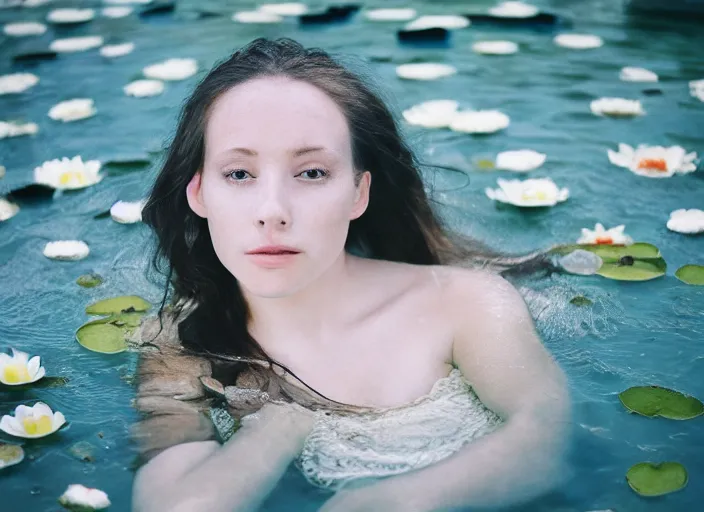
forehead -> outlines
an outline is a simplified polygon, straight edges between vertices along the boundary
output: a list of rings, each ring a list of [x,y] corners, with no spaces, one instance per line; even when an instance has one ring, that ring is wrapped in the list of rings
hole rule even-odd
[[[232,88],[220,96],[211,107],[206,128],[206,153],[214,156],[233,147],[246,147],[262,153],[285,152],[303,147],[322,146],[347,157],[351,152],[349,130],[346,118],[342,110],[325,92],[310,84],[281,77],[267,77],[248,81]]]

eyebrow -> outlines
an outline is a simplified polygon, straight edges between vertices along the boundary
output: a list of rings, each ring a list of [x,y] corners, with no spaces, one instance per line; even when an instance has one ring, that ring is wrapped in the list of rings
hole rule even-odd
[[[320,151],[327,151],[327,149],[323,147],[315,146],[305,147],[294,150],[289,152],[296,157],[304,155],[310,153]],[[236,147],[230,149],[225,152],[229,153],[233,152],[236,153],[240,153],[249,156],[256,156],[259,154],[257,152],[248,148]]]

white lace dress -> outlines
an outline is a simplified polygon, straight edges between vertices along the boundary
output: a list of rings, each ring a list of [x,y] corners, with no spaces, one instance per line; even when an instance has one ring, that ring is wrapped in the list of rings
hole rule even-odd
[[[464,445],[496,429],[503,422],[499,416],[484,406],[458,369],[453,369],[449,375],[437,381],[429,393],[407,405],[356,414],[345,414],[318,411],[315,424],[296,463],[309,482],[320,487],[336,490],[363,479],[386,477],[425,467],[452,455]]]

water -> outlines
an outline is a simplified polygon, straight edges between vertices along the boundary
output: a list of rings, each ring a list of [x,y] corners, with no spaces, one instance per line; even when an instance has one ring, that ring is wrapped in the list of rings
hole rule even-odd
[[[126,97],[121,90],[144,66],[173,57],[196,57],[203,73],[253,36],[288,36],[342,55],[350,65],[369,74],[397,112],[421,101],[444,98],[460,100],[462,107],[499,108],[511,117],[511,125],[499,135],[480,137],[408,127],[405,131],[424,161],[465,170],[466,174],[428,172],[428,183],[453,227],[513,253],[576,240],[580,229],[600,222],[610,227],[624,222],[631,237],[658,245],[669,265],[667,276],[645,283],[614,282],[598,277],[561,276],[547,279],[524,290],[545,341],[568,375],[575,404],[574,477],[564,489],[516,510],[584,511],[609,508],[622,511],[691,511],[704,496],[704,418],[681,422],[628,415],[616,395],[630,386],[658,384],[704,398],[704,291],[680,283],[672,273],[683,264],[704,263],[704,238],[673,234],[664,227],[671,210],[704,206],[704,172],[660,180],[643,178],[609,164],[605,151],[621,142],[674,145],[704,154],[704,105],[689,95],[687,81],[704,78],[701,29],[696,20],[633,17],[621,2],[599,0],[535,2],[540,7],[574,20],[574,30],[604,37],[605,47],[580,53],[552,45],[553,30],[471,28],[453,33],[449,47],[421,48],[396,43],[393,24],[371,24],[357,16],[348,23],[325,27],[298,27],[294,22],[264,27],[235,25],[228,16],[251,3],[180,1],[176,16],[103,18],[72,28],[50,28],[44,36],[12,39],[0,36],[0,74],[24,70],[40,75],[41,82],[25,94],[0,97],[0,118],[38,122],[39,135],[0,141],[0,163],[7,168],[0,195],[32,181],[32,169],[46,160],[75,155],[105,161],[158,152],[172,135],[179,106],[198,78],[168,84],[164,95],[142,100]],[[0,396],[3,415],[18,405],[42,399],[65,414],[71,425],[57,436],[30,446],[27,461],[1,472],[2,510],[56,511],[56,499],[69,484],[78,482],[107,491],[115,510],[128,510],[132,477],[127,428],[137,418],[129,403],[135,392],[128,382],[136,360],[132,354],[104,356],[84,350],[72,338],[77,327],[87,320],[83,308],[101,297],[137,293],[156,303],[161,291],[145,278],[147,231],[143,225],[118,225],[108,218],[93,219],[117,200],[137,200],[147,190],[159,157],[154,153],[152,169],[109,177],[97,186],[46,202],[22,203],[21,214],[0,226],[0,343],[41,355],[49,375],[69,377],[69,386]],[[569,201],[547,210],[525,211],[496,206],[484,196],[484,188],[511,173],[477,170],[472,162],[492,157],[499,151],[528,147],[548,154],[548,161],[530,177],[549,177],[572,191]],[[646,461],[678,461],[687,467],[691,481],[685,490],[658,499],[642,499],[629,489],[624,476],[631,464]],[[93,50],[34,64],[12,62],[11,55],[45,48],[54,37],[103,34],[107,43],[134,41],[137,49],[130,55],[109,61]],[[308,486],[296,472],[289,472],[265,508],[269,510],[314,510],[325,494]],[[460,74],[431,83],[402,81],[394,75],[395,66],[419,57],[457,65]],[[626,120],[591,116],[588,102],[603,95],[642,99],[647,116]],[[52,104],[75,97],[93,97],[99,115],[80,122],[60,124],[45,116]],[[55,239],[83,239],[91,246],[91,256],[78,263],[59,263],[42,257],[43,244]],[[653,85],[619,82],[618,70],[624,66],[644,66],[660,74],[662,95],[646,96],[641,91]],[[496,58],[472,54],[470,43],[484,39],[510,39],[522,47],[517,55]],[[415,1],[407,3],[425,13],[458,13],[485,7],[493,2]],[[43,19],[48,8],[0,10],[0,22]],[[100,288],[81,289],[74,282],[79,275],[95,270],[107,279]],[[94,462],[81,462],[67,450],[81,440],[94,445]],[[226,15],[198,20],[188,16],[198,7]],[[568,303],[577,294],[593,299],[594,305],[580,308]],[[80,2],[56,2],[61,6],[80,6]]]

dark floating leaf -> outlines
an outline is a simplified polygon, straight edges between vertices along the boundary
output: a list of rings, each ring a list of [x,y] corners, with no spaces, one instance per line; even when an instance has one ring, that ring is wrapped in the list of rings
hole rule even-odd
[[[151,159],[145,156],[141,157],[109,160],[103,164],[106,169],[109,176],[120,175],[125,173],[143,170],[151,165]]]
[[[93,216],[93,219],[102,219],[110,217],[110,210],[106,210]]]
[[[584,296],[575,296],[570,300],[570,304],[571,304],[582,307],[583,306],[588,306],[593,304],[593,301],[588,298]]]
[[[642,90],[642,93],[647,96],[653,96],[662,95],[663,93],[664,92],[660,89],[656,88],[650,88]]]
[[[45,185],[33,183],[15,190],[10,191],[10,196],[14,199],[32,200],[33,199],[42,200],[51,199],[54,194],[54,189]]]
[[[629,388],[618,395],[621,402],[630,412],[649,417],[659,417],[678,420],[684,420],[691,419],[704,414],[704,404],[696,398],[667,388],[656,386],[640,386]]]
[[[86,288],[91,288],[99,285],[103,283],[103,278],[99,275],[95,273],[87,274],[82,275],[77,278],[76,283],[80,286]]]
[[[70,380],[66,377],[60,377],[62,376],[54,377],[46,377],[46,376],[41,379],[32,385],[32,387],[39,388],[53,388],[62,387],[66,385]]]
[[[346,21],[360,9],[360,5],[354,4],[344,4],[346,5],[334,6],[330,6],[324,11],[317,13],[309,13],[298,16],[299,23],[303,25],[342,22]]]
[[[571,26],[571,21],[561,18],[556,15],[548,13],[539,13],[534,16],[529,17],[517,18],[502,17],[485,14],[470,14],[464,15],[475,25],[493,25],[505,27],[521,27],[525,28],[536,27],[542,27],[558,25]]]
[[[700,265],[686,265],[676,270],[675,275],[678,279],[687,284],[700,286],[704,286],[704,266]]]
[[[450,31],[444,28],[436,27],[431,28],[414,30],[401,30],[397,31],[397,37],[399,41],[408,43],[411,42],[445,42],[449,40],[450,35]]]
[[[29,52],[15,55],[11,58],[15,63],[24,62],[31,62],[51,60],[56,59],[59,53],[49,50],[45,50],[43,51]]]
[[[629,485],[635,492],[642,496],[649,497],[659,496],[671,493],[679,490],[685,487],[688,481],[688,477],[686,469],[682,464],[675,462],[664,462],[656,464],[649,462],[641,462],[631,467],[626,474],[626,478]]]
[[[175,9],[176,5],[176,1],[163,1],[161,2],[153,2],[148,6],[142,9],[139,13],[139,17],[148,17],[157,15],[161,15],[173,13]]]
[[[211,420],[215,428],[217,438],[220,443],[224,443],[231,438],[234,433],[240,428],[240,423],[236,418],[232,417],[226,408],[216,407],[211,407],[208,411]]]

